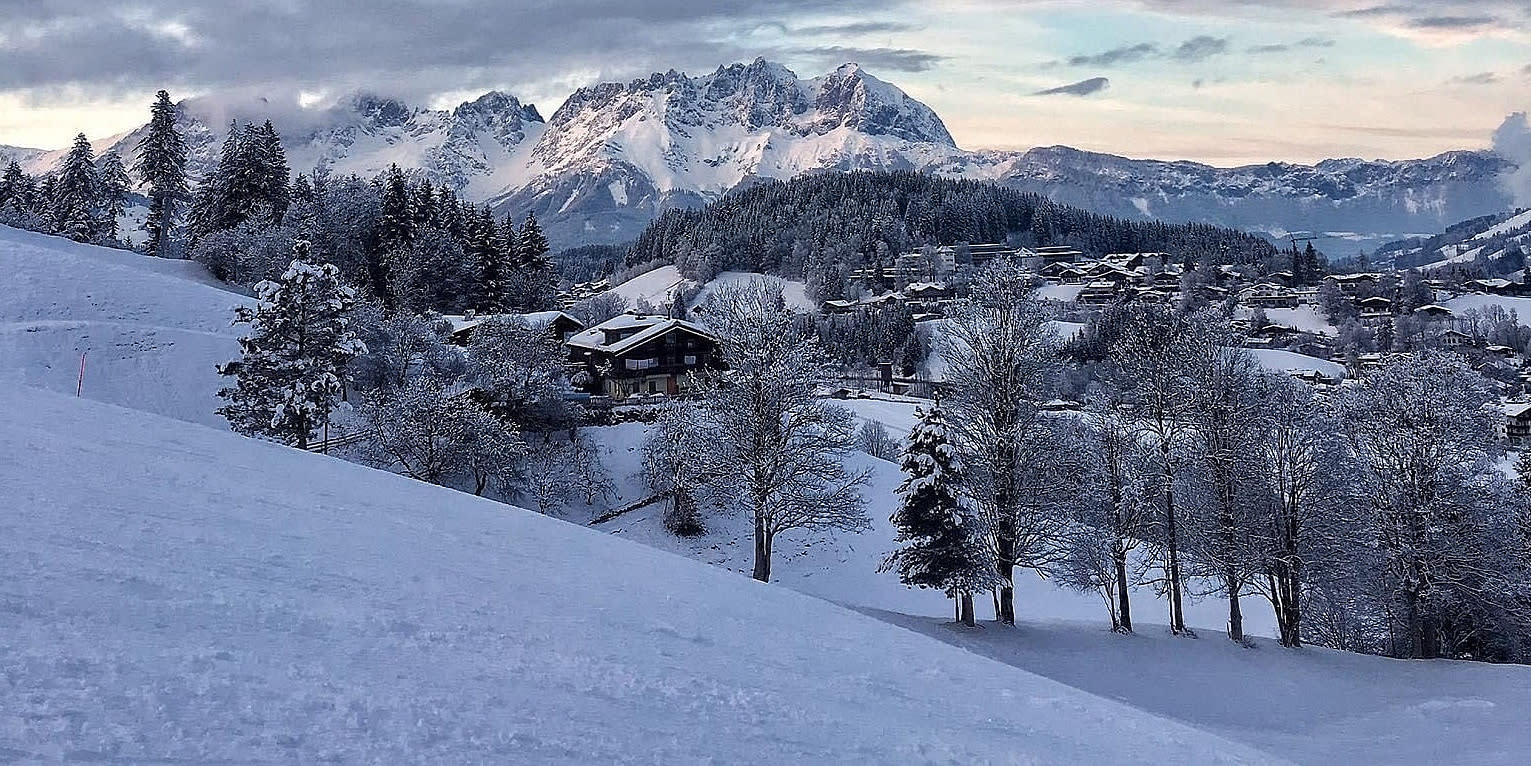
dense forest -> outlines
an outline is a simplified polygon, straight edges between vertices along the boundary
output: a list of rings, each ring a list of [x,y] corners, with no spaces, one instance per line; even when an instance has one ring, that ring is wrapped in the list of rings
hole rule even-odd
[[[628,265],[671,261],[689,275],[704,279],[722,270],[761,271],[806,279],[820,298],[838,297],[849,287],[849,274],[859,267],[889,263],[897,255],[927,245],[1006,242],[1018,246],[1064,245],[1095,255],[1117,252],[1168,252],[1190,261],[1224,263],[1265,261],[1277,255],[1273,244],[1255,235],[1210,225],[1133,221],[1100,215],[1051,201],[1042,196],[987,183],[944,179],[911,172],[820,173],[784,182],[765,182],[729,195],[705,208],[667,211],[636,240],[627,256]]]

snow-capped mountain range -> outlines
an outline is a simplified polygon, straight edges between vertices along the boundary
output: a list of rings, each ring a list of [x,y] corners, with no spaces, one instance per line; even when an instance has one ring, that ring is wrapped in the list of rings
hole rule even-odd
[[[265,99],[191,99],[181,103],[181,122],[193,152],[193,174],[203,172],[215,157],[230,120],[255,121],[271,118],[282,133],[294,171],[324,166],[337,173],[375,174],[396,163],[456,189],[467,199],[492,202],[502,213],[535,211],[561,245],[630,240],[664,208],[699,205],[760,179],[785,179],[811,172],[855,170],[911,170],[1008,184],[1102,213],[1126,217],[1214,223],[1281,235],[1294,231],[1332,232],[1325,249],[1335,254],[1410,235],[1437,232],[1453,222],[1510,208],[1513,201],[1499,178],[1515,165],[1490,151],[1458,151],[1423,160],[1394,161],[1330,160],[1312,166],[1276,163],[1227,169],[1195,163],[1137,160],[1057,146],[1023,151],[970,151],[959,148],[935,111],[854,64],[805,80],[779,64],[760,59],[696,77],[672,71],[625,83],[606,83],[579,89],[545,121],[535,107],[496,91],[448,110],[422,109],[391,99],[362,94],[321,109]],[[62,153],[0,147],[35,173],[54,168]],[[97,149],[129,153],[141,134],[137,131],[97,142]]]

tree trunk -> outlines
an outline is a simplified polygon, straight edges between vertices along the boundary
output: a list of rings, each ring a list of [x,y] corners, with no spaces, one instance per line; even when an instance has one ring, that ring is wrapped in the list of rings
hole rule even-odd
[[[1240,591],[1242,584],[1235,575],[1230,572],[1225,575],[1225,585],[1228,591],[1229,601],[1228,636],[1230,640],[1241,644],[1245,642],[1240,596]]]
[[[1003,580],[1003,585],[999,588],[998,599],[998,619],[1002,624],[1015,625],[1015,617],[1013,579],[1014,563],[1014,553],[1015,541],[1007,539],[999,540],[998,572]]]
[[[969,627],[975,627],[974,602],[972,592],[964,591],[959,595],[960,601],[959,622],[963,625]]]
[[[1173,484],[1174,472],[1169,466],[1169,446],[1165,444],[1160,447],[1164,463],[1166,535],[1167,539],[1167,559],[1166,574],[1169,592],[1170,627],[1172,634],[1179,635],[1185,633],[1178,540],[1178,531]]]
[[[1127,572],[1127,552],[1118,545],[1113,552],[1113,561],[1115,573],[1116,593],[1119,629],[1123,632],[1129,633],[1133,632]]]
[[[763,519],[758,514],[755,521],[754,536],[754,563],[752,577],[760,582],[769,582],[770,574],[771,540]]]

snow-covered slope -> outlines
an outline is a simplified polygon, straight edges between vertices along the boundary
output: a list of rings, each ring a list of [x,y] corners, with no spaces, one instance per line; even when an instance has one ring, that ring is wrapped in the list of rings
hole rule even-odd
[[[1381,263],[1418,268],[1422,271],[1432,271],[1456,265],[1469,266],[1487,264],[1497,261],[1513,270],[1520,268],[1531,253],[1531,210],[1520,210],[1480,216],[1449,225],[1442,233],[1428,238],[1418,237],[1389,243],[1378,250],[1376,260]]]
[[[0,517],[0,558],[7,574],[0,605],[7,617],[0,639],[0,750],[10,759],[139,762],[919,763],[1276,762],[1252,749],[954,648],[810,597],[507,506],[324,457],[97,403],[15,388],[0,391],[0,482],[8,511]]]
[[[4,287],[0,289],[0,385],[13,386],[23,384],[73,394],[79,386],[82,396],[194,422],[222,426],[223,420],[214,413],[220,381],[214,367],[238,356],[237,330],[231,326],[233,307],[249,299],[218,288],[198,263],[153,258],[0,226],[0,274],[4,274]],[[81,355],[86,356],[83,386],[80,382]]]

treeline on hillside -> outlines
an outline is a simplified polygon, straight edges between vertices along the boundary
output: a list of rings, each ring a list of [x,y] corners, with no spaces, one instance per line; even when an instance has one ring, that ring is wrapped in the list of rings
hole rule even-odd
[[[541,309],[551,305],[557,286],[557,273],[548,257],[549,245],[536,220],[529,216],[518,227],[513,219],[497,220],[486,207],[463,202],[448,188],[437,188],[427,180],[414,181],[395,165],[377,179],[333,178],[321,170],[292,179],[279,136],[269,121],[262,126],[231,124],[218,164],[205,177],[193,197],[187,229],[190,257],[203,263],[220,279],[249,286],[285,272],[295,242],[307,242],[316,261],[335,265],[345,279],[389,307],[417,311],[506,313]]]
[[[125,167],[117,153],[108,153],[97,159],[90,142],[80,133],[56,171],[41,178],[35,178],[24,173],[18,163],[12,160],[0,175],[0,223],[17,228],[64,236],[76,241],[115,247],[125,246],[119,238],[118,221],[128,199],[130,184]]]
[[[1133,221],[1096,214],[1051,201],[1043,196],[982,182],[950,180],[912,172],[818,173],[784,182],[767,182],[730,195],[701,209],[666,211],[635,241],[627,256],[628,265],[661,261],[672,262],[689,275],[704,279],[722,270],[759,271],[806,279],[814,296],[823,299],[846,296],[854,269],[891,263],[897,255],[927,245],[1005,242],[1019,246],[1064,245],[1097,255],[1113,252],[1168,252],[1197,263],[1266,263],[1278,257],[1274,245],[1254,235],[1210,225]]]

